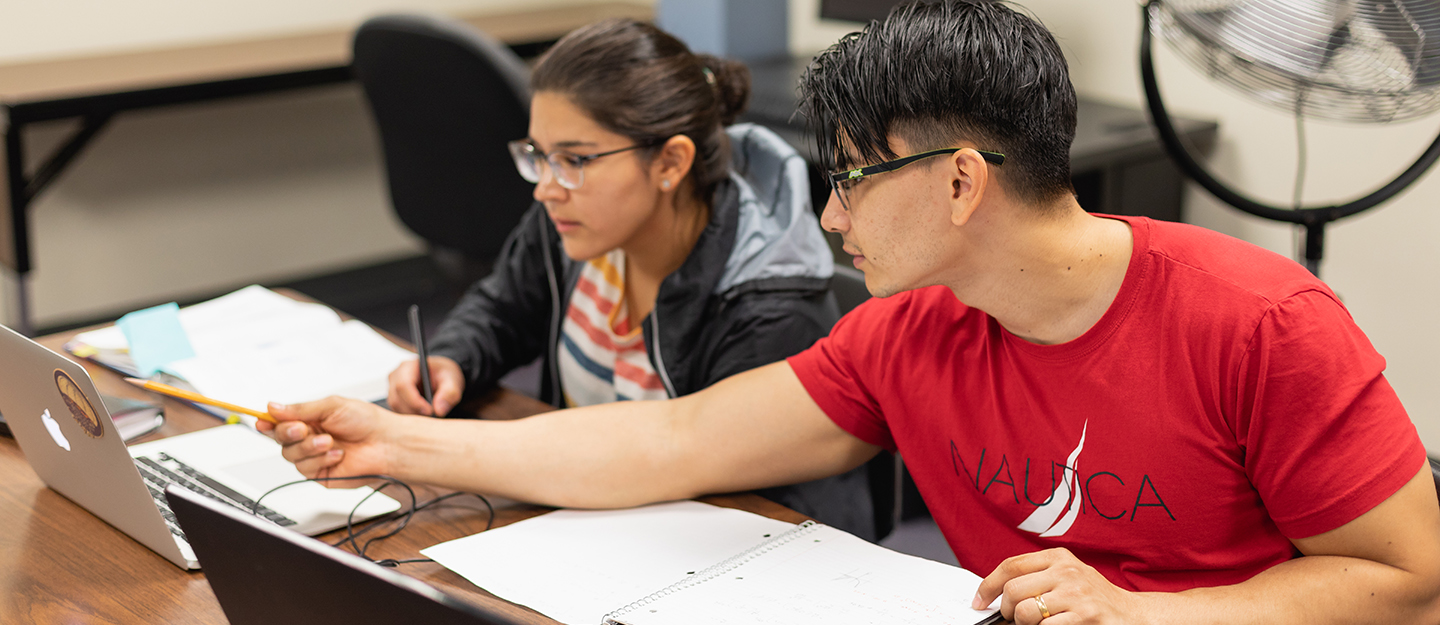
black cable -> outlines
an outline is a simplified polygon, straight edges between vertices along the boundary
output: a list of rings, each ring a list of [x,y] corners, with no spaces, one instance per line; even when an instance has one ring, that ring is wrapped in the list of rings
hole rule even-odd
[[[288,482],[269,489],[252,503],[251,514],[258,516],[261,501],[278,490],[300,484],[311,482],[324,482],[346,480],[381,480],[385,483],[374,488],[351,509],[346,520],[346,536],[332,545],[339,548],[348,543],[355,554],[373,563],[392,568],[400,564],[427,562],[434,562],[428,558],[372,560],[367,555],[368,548],[375,542],[395,535],[407,527],[415,513],[449,499],[465,495],[472,495],[484,503],[488,511],[487,523],[484,532],[492,529],[495,517],[495,509],[488,499],[476,493],[456,492],[436,497],[424,502],[419,502],[412,487],[400,480],[386,475],[373,474],[344,477],[311,478]],[[354,526],[356,514],[361,506],[372,497],[391,485],[398,485],[406,490],[410,498],[410,507],[405,510],[388,513],[377,518],[369,525],[357,531]],[[360,544],[358,539],[368,533],[398,520],[398,525],[386,533],[371,538]]]
[[[1293,193],[1292,204],[1294,210],[1303,210],[1302,199],[1304,186],[1307,170],[1307,158],[1308,154],[1303,116],[1300,113],[1298,104],[1295,119],[1297,139],[1297,168]]]
[[[462,492],[456,492],[437,497],[421,504],[419,509],[424,509],[448,499],[468,495],[473,496],[480,500],[486,507],[488,511],[489,517],[484,531],[487,531],[493,527],[495,512],[493,505],[489,502],[487,498],[476,493]]]
[[[1307,173],[1308,153],[1303,116],[1301,112],[1303,105],[1303,98],[1297,100],[1295,115],[1295,119],[1297,143],[1297,162],[1292,201],[1293,210],[1303,210],[1302,201],[1305,177]],[[1305,240],[1301,225],[1295,225],[1292,229],[1292,249],[1296,251],[1294,257],[1298,262],[1305,263]],[[1318,276],[1318,260],[1314,263],[1313,273]]]
[[[400,517],[401,521],[397,527],[388,533],[369,540],[363,546],[357,547],[356,538],[358,537],[353,527],[353,516],[360,505],[380,491],[374,489],[353,508],[347,520],[347,536],[352,548],[356,549],[357,555],[369,559],[366,553],[370,544],[378,539],[392,536],[407,527],[414,514],[418,510],[417,501],[412,490],[408,485],[404,485],[411,495],[411,506],[408,512]]]
[[[488,531],[493,525],[495,515],[493,506],[484,496],[474,493],[456,492],[440,496],[414,506],[409,512],[402,516],[377,522],[365,528],[351,538],[352,547],[355,547],[354,539],[374,528],[397,519],[401,520],[400,526],[391,531],[367,540],[363,545],[356,548],[357,554],[368,559],[367,552],[372,543],[387,538],[396,534],[407,526],[410,519],[413,514],[451,498],[467,495],[473,495],[486,505],[488,512],[487,525],[483,531]],[[399,563],[421,562],[434,561],[427,559],[416,559],[404,561],[386,560],[374,561],[383,566],[392,566]]]
[[[382,480],[387,482],[370,493],[353,507],[347,517],[346,524],[347,538],[332,546],[342,545],[347,541],[351,542],[352,548],[358,551],[358,547],[353,540],[355,535],[354,524],[354,518],[359,508],[371,497],[385,488],[393,484],[397,484],[409,491],[411,502],[411,511],[406,513],[406,520],[408,525],[408,515],[412,514],[416,504],[416,497],[412,488],[407,484],[389,476],[375,474],[371,475],[363,475],[340,478],[312,478],[284,483],[268,490],[257,499],[252,506],[252,514],[257,514],[260,503],[264,498],[281,489],[300,484],[311,482],[327,482],[331,481],[368,479],[373,480]]]
[[[416,558],[412,559],[404,559],[400,560],[392,559],[370,560],[374,563],[383,567],[394,568],[401,564],[435,562],[431,559],[427,558]]]

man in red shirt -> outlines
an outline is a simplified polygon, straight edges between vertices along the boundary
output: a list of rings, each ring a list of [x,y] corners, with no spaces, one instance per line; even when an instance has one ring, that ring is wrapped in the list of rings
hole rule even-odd
[[[1020,623],[1440,622],[1440,506],[1415,429],[1382,374],[1384,363],[1329,288],[1292,262],[1240,241],[1185,225],[1086,214],[1070,191],[1067,153],[1074,132],[1075,98],[1060,50],[1044,27],[1000,4],[953,1],[904,7],[819,55],[803,80],[804,106],[824,155],[838,169],[821,224],[842,236],[875,299],[856,309],[809,351],[676,400],[603,405],[512,422],[414,421],[359,402],[334,399],[298,406],[271,406],[285,454],[307,475],[383,474],[557,506],[618,507],[809,480],[854,468],[882,449],[899,449],[962,565],[986,576],[974,605],[1001,598],[1002,614]]]

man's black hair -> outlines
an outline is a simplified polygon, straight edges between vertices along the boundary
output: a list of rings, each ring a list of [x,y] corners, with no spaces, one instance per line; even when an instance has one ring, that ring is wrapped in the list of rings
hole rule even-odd
[[[962,142],[1007,155],[999,175],[1009,191],[1025,201],[1042,203],[1073,192],[1069,169],[1069,149],[1076,127],[1076,99],[1063,54],[1051,34],[1040,23],[1000,3],[983,0],[947,0],[936,2],[912,2],[895,7],[883,21],[871,21],[861,32],[849,34],[816,57],[802,77],[800,109],[816,139],[819,157],[828,170],[897,159],[887,139],[892,135],[902,139],[916,152],[957,146]],[[840,149],[841,132],[854,153]]]

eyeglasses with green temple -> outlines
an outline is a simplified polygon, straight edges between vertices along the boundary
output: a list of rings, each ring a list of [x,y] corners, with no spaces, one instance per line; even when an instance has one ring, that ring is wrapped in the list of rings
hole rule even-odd
[[[896,170],[916,161],[930,157],[954,153],[964,149],[959,147],[939,149],[920,153],[905,157],[868,166],[827,174],[827,180],[845,208],[849,210],[848,194],[856,181],[867,176]],[[1006,158],[1004,154],[988,151],[976,150],[984,160],[998,166],[1003,164]]]

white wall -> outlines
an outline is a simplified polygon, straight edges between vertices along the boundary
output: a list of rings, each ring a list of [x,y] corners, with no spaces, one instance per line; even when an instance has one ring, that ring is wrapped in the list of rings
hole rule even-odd
[[[207,43],[220,40],[357,25],[367,16],[390,11],[407,10],[474,13],[593,1],[587,0],[140,0],[6,0],[0,7],[0,62],[24,59],[41,59],[111,51],[142,49],[195,42]]]
[[[123,114],[35,206],[34,310],[40,324],[53,324],[232,285],[314,273],[419,251],[419,243],[392,219],[384,193],[374,134],[353,86],[324,89]],[[1434,323],[1440,306],[1440,255],[1433,240],[1440,235],[1440,184],[1433,173],[1392,203],[1331,227],[1323,272],[1390,364],[1387,374],[1432,450],[1440,450],[1440,324]],[[371,13],[395,9],[497,10],[551,0],[263,0],[194,3],[174,0],[53,0],[46,2],[6,2],[0,10],[0,61],[138,47],[275,30],[298,30],[352,23]],[[1256,106],[1208,83],[1162,47],[1158,65],[1164,92],[1180,113],[1219,120],[1222,138],[1209,162],[1220,177],[1267,201],[1288,201],[1295,171],[1293,119]],[[1070,61],[1077,89],[1084,95],[1137,106],[1141,99],[1136,61],[1140,9],[1132,0],[1027,0],[1026,5],[1058,35]],[[1379,185],[1410,162],[1436,133],[1440,117],[1409,124],[1359,127],[1310,122],[1307,202],[1346,199]],[[1189,220],[1293,256],[1292,236],[1287,227],[1249,218],[1194,190],[1187,199]],[[792,50],[813,53],[854,27],[817,21],[817,0],[791,0]],[[32,133],[35,142],[53,141],[63,127]],[[13,306],[8,288],[0,292],[6,307]]]
[[[33,207],[31,290],[33,317],[40,326],[121,313],[138,306],[174,299],[186,299],[253,282],[283,280],[420,252],[423,248],[392,216],[383,184],[376,138],[356,87],[349,85],[123,114],[114,121]],[[44,147],[63,135],[69,126],[56,123],[28,133],[33,146]]]
[[[1433,170],[1403,195],[1373,210],[1330,226],[1321,276],[1342,296],[1360,326],[1388,361],[1387,377],[1404,402],[1429,450],[1440,451],[1440,311],[1440,179]],[[1207,162],[1217,176],[1263,202],[1290,204],[1297,166],[1295,121],[1292,116],[1262,108],[1204,79],[1162,44],[1157,47],[1157,72],[1166,101],[1176,113],[1219,120],[1221,141]],[[1056,34],[1070,62],[1073,82],[1081,95],[1137,107],[1143,102],[1138,67],[1140,8],[1135,0],[1019,0]],[[1423,151],[1440,129],[1440,114],[1417,122],[1388,125],[1348,125],[1308,121],[1306,127],[1309,161],[1303,204],[1337,203],[1365,194],[1394,177]],[[1298,257],[1291,227],[1246,216],[1192,187],[1186,197],[1187,220],[1250,241],[1291,257]],[[828,44],[854,27],[815,20],[817,0],[792,0],[792,49],[808,53]]]
[[[377,138],[357,87],[343,85],[119,114],[33,206],[31,303],[33,320],[41,327],[120,313],[139,305],[198,296],[259,281],[278,281],[420,253],[423,244],[393,218],[385,191]],[[30,2],[0,0],[0,62],[43,59],[356,24],[370,14],[401,10],[495,12],[575,0],[261,0],[205,2],[166,0],[57,0]],[[32,162],[71,131],[65,122],[32,127],[26,135]],[[5,270],[0,308],[6,321],[14,316],[13,277]]]
[[[1341,295],[1357,321],[1388,361],[1387,376],[1407,407],[1429,449],[1440,452],[1440,323],[1440,246],[1435,245],[1440,233],[1440,179],[1433,170],[1401,196],[1368,212],[1329,227],[1321,275]],[[1278,204],[1290,203],[1297,168],[1296,135],[1294,116],[1263,108],[1209,82],[1162,45],[1158,48],[1157,74],[1168,103],[1185,113],[1219,120],[1222,139],[1210,162],[1218,177],[1263,200]],[[1305,205],[1342,202],[1364,194],[1389,181],[1416,158],[1440,131],[1440,115],[1417,122],[1387,125],[1355,125],[1306,121],[1308,163],[1303,196]],[[1032,0],[1027,4],[1059,37],[1072,65],[1073,80],[1082,94],[1138,106],[1142,98],[1137,66],[1140,13],[1136,3],[1125,0],[1090,1]],[[1187,197],[1188,220],[1256,243],[1293,257],[1297,254],[1290,227],[1247,217],[1194,188]]]

